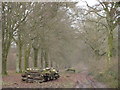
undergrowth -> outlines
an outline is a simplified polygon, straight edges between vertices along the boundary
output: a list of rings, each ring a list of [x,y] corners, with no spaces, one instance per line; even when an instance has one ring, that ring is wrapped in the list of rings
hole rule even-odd
[[[95,76],[93,77],[100,82],[103,82],[106,86],[108,88],[118,88],[118,65],[117,60],[115,60],[113,61],[111,66],[109,68],[105,69],[106,68],[104,62],[105,64],[105,60],[102,60],[98,61],[92,61],[92,62],[89,66],[89,71],[90,71],[89,75]],[[98,64],[95,64],[96,63]]]

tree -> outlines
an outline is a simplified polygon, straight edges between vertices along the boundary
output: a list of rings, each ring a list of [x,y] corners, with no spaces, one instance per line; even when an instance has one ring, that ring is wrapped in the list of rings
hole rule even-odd
[[[13,23],[13,22],[10,17],[11,17],[12,13],[11,8],[12,7],[11,3],[4,3],[6,2],[2,3],[2,74],[5,75],[7,74],[7,58],[9,50],[11,43],[13,31],[17,28],[14,28],[14,24],[16,23]]]
[[[19,35],[17,32],[20,32],[18,30],[18,29],[22,23],[26,20],[27,15],[30,13],[29,10],[27,11],[24,9],[20,9],[25,7],[20,3],[3,2],[2,5],[2,18],[3,16],[2,20],[3,18],[2,23],[3,21],[2,26],[2,39],[3,37],[2,42],[2,60],[3,66],[2,64],[3,68],[2,66],[3,70],[3,74],[7,74],[7,58],[11,43],[14,36],[14,35],[18,34],[19,40],[19,43],[16,43],[20,46],[22,46],[21,45],[20,41],[21,42],[20,36],[21,38],[20,33]],[[19,48],[20,54],[18,54],[19,56],[19,62],[20,60],[19,64],[21,64],[21,47],[20,47]],[[20,69],[21,66],[19,65],[18,65]],[[20,71],[22,70],[18,70]],[[14,39],[15,41],[15,38]]]
[[[96,7],[92,7],[87,4],[87,5],[90,10],[88,13],[92,12],[96,14],[102,18],[99,20],[99,21],[103,19],[107,20],[106,21],[106,24],[102,24],[106,27],[108,40],[107,39],[108,45],[108,50],[107,54],[108,58],[108,62],[110,65],[111,59],[113,56],[114,44],[113,40],[114,41],[113,31],[114,31],[118,24],[118,13],[116,12],[118,12],[117,8],[119,7],[119,2],[102,2],[98,0],[99,4],[99,5],[94,6]]]
[[[17,73],[22,72],[21,64],[22,62],[22,54],[23,42],[23,38],[21,37],[23,37],[21,33],[23,28],[24,27],[20,27],[23,26],[23,23],[25,23],[28,16],[31,12],[33,8],[30,7],[32,6],[31,3],[15,3],[14,6],[16,6],[15,9],[13,9],[15,16],[16,14],[15,18],[17,19],[15,19],[18,23],[19,21],[18,26],[20,26],[15,28],[17,29],[13,32],[13,38],[12,36],[13,39],[16,43],[18,50],[18,54],[17,55],[18,57],[16,61],[16,72],[19,72]]]

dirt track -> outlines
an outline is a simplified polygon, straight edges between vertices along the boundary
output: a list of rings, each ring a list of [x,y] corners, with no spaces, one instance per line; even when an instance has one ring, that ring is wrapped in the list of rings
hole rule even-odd
[[[89,76],[85,73],[81,73],[77,75],[78,80],[77,78],[76,83],[74,87],[77,88],[106,88],[106,86],[105,85],[101,83],[96,81],[92,76]]]
[[[17,74],[11,71],[8,76],[4,76],[3,79],[4,83],[3,81],[3,88],[105,88],[106,86],[97,81],[92,78],[94,77],[88,76],[86,72],[76,73],[62,73],[60,78],[56,80],[52,81],[45,82],[41,83],[26,83],[21,81],[21,74]]]

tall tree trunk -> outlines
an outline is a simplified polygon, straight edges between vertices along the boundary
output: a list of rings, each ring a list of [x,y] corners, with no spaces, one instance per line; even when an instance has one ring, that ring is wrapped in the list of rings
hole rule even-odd
[[[108,57],[107,64],[108,62],[108,68],[110,66],[111,60],[113,56],[113,51],[114,47],[113,43],[114,45],[113,38],[113,32],[116,26],[114,24],[114,16],[112,16],[113,12],[112,14],[111,11],[110,12],[107,8],[106,11],[107,12],[106,16],[107,14],[106,19],[108,26],[108,55],[107,53]]]
[[[50,60],[50,66],[53,67],[53,62],[54,61]]]
[[[20,46],[19,49],[19,67],[21,73],[22,71],[21,65],[22,59],[22,46]]]
[[[6,36],[5,29],[5,11],[4,10],[5,6],[3,2],[2,4],[2,12],[3,10],[2,17],[2,75],[7,75],[7,58],[6,51],[7,53],[6,48],[6,44],[5,41],[6,43],[5,34]]]
[[[11,37],[8,41],[7,39],[4,46],[4,42],[2,42],[2,73],[3,75],[7,75],[7,58],[10,47],[11,39]]]
[[[29,47],[25,49],[25,51],[24,56],[25,54],[24,59],[24,70],[26,70],[29,66],[29,61],[30,51],[31,47],[29,45]]]
[[[44,56],[43,49],[41,47],[41,68],[43,68],[43,64]]]
[[[7,75],[7,52],[4,38],[5,34],[4,30],[2,28],[2,75]]]
[[[18,56],[17,54],[18,58],[16,62],[16,71],[17,73],[21,73],[22,71],[21,65],[22,61],[22,49],[23,45],[21,41],[21,38],[20,31],[18,31],[18,46],[17,44],[18,48]]]
[[[5,42],[2,41],[2,73],[3,75],[7,75],[7,59],[8,53],[10,48],[11,38],[9,40],[5,40]]]
[[[113,43],[114,45],[113,39],[113,35],[114,25],[112,21],[113,21],[111,16],[108,14],[107,22],[108,24],[108,66],[111,62],[111,58],[113,57],[113,52],[114,46]]]
[[[45,67],[48,67],[49,63],[48,62],[48,51],[46,49],[45,52],[44,56],[45,62]]]
[[[34,52],[34,67],[38,67],[37,66],[38,54],[39,49],[33,48]]]
[[[2,75],[7,75],[7,58],[5,54],[3,52],[2,54]]]
[[[108,36],[108,66],[111,62],[111,58],[113,57],[113,48],[114,50],[113,41],[113,30],[110,30]]]
[[[22,45],[19,45],[18,48],[18,55],[17,53],[18,58],[16,62],[16,71],[17,73],[21,73],[22,71],[21,65],[22,61]]]

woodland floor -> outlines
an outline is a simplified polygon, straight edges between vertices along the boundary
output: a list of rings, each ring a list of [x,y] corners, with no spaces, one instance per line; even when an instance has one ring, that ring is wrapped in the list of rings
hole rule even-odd
[[[4,76],[3,79],[3,88],[106,88],[106,85],[102,84],[102,83],[95,80],[92,76],[88,75],[86,71],[83,71],[79,73],[67,73],[63,72],[65,73],[61,72],[60,74],[60,78],[56,80],[46,82],[40,83],[26,83],[21,81],[21,74],[14,73],[13,71],[9,71],[9,75],[8,76]]]

